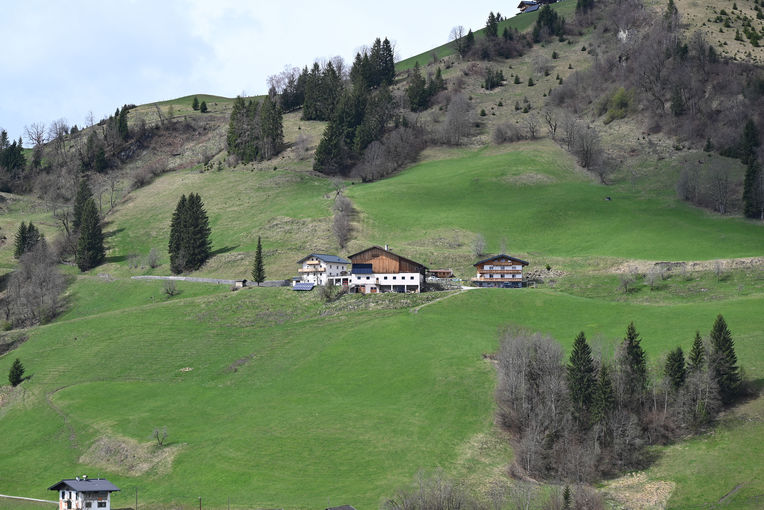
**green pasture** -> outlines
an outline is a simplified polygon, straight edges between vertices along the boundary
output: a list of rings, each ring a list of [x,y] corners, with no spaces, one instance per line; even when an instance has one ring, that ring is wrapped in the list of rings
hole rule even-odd
[[[45,498],[44,481],[82,473],[106,475],[125,490],[115,497],[115,506],[131,506],[136,486],[146,508],[162,504],[193,505],[199,495],[209,508],[225,508],[229,496],[233,507],[311,508],[328,502],[373,509],[422,469],[457,470],[472,438],[492,430],[494,371],[481,355],[495,351],[500,330],[510,323],[553,335],[567,348],[578,331],[583,329],[597,348],[609,353],[634,319],[652,364],[676,344],[689,348],[696,328],[707,333],[717,313],[724,313],[733,332],[739,358],[750,376],[759,379],[764,371],[761,335],[764,325],[761,296],[712,302],[656,306],[582,298],[545,290],[473,290],[433,303],[413,314],[409,309],[418,296],[348,296],[328,306],[319,302],[316,295],[264,288],[217,295],[173,299],[147,304],[125,302],[125,308],[59,322],[30,331],[30,340],[0,361],[0,373],[6,373],[14,357],[21,357],[32,377],[13,392],[0,411],[0,434],[5,439],[0,463],[4,492]],[[706,450],[716,448],[717,434],[664,449],[650,475],[677,482],[676,503],[720,497],[732,488],[726,486],[737,479],[749,483],[749,493],[764,490],[755,464],[740,462],[729,476],[713,477],[717,464],[703,461]],[[148,444],[154,427],[168,427],[168,448],[178,449],[170,468],[157,465],[136,476],[127,476],[119,465],[84,465],[77,461],[98,438],[126,438]],[[726,447],[739,451],[751,437],[764,431],[760,424],[732,420],[724,424]],[[705,482],[699,497],[695,479],[663,468],[667,465],[692,462]],[[156,282],[134,282],[148,286],[154,291]],[[509,463],[504,455],[494,462]],[[391,308],[377,311],[382,302]]]

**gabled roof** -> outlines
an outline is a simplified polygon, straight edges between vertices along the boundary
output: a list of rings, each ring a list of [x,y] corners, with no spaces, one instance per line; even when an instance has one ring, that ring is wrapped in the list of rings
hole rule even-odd
[[[518,8],[522,8],[524,6],[536,5],[538,3],[534,0],[522,0],[518,6]]]
[[[295,291],[311,291],[315,287],[315,283],[301,282],[300,283],[296,283],[293,287],[294,292]]]
[[[340,257],[334,255],[320,254],[315,254],[313,253],[297,261],[298,264],[303,262],[309,258],[314,257],[327,263],[331,263],[350,264],[350,261]]]
[[[529,262],[504,254],[499,254],[479,261],[473,264],[473,266],[477,266],[483,263],[500,258],[505,258],[519,263],[523,265],[529,265]]]
[[[533,12],[539,9],[540,6],[537,4],[533,4],[528,7],[522,12],[527,13]]]
[[[390,254],[408,262],[421,267],[425,269],[429,269],[426,266],[418,262],[414,261],[410,259],[397,254],[389,250],[387,250],[379,246],[375,245],[356,253],[348,256],[351,259],[356,256],[366,252],[373,249],[378,249],[382,251]]]
[[[111,492],[120,491],[120,489],[106,479],[88,479],[64,479],[48,488],[48,490],[71,490],[79,492]]]

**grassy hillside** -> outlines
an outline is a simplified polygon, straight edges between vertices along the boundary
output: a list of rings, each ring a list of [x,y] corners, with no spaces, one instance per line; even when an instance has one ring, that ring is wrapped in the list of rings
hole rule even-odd
[[[143,305],[42,327],[15,354],[26,361],[31,380],[12,393],[1,411],[0,430],[6,439],[3,458],[4,490],[45,497],[44,489],[28,482],[33,479],[54,479],[71,472],[102,473],[125,489],[116,499],[116,505],[129,505],[136,485],[143,501],[191,505],[200,494],[209,507],[223,507],[229,495],[235,506],[307,508],[328,500],[372,508],[421,468],[454,467],[461,452],[477,434],[491,434],[493,371],[480,355],[496,349],[498,329],[509,322],[551,334],[568,347],[579,328],[610,350],[629,320],[635,320],[652,361],[678,342],[689,344],[695,328],[708,329],[716,313],[724,313],[734,331],[739,356],[754,377],[764,372],[757,336],[764,326],[757,311],[764,303],[761,297],[713,303],[656,307],[578,298],[545,291],[506,292],[489,290],[471,291],[428,306],[415,314],[406,309],[350,312],[351,307],[406,306],[407,296],[353,297],[329,307],[320,306],[313,295],[296,294],[286,289],[256,289],[230,294]],[[714,442],[702,438],[680,449],[667,449],[664,463],[675,462],[673,454],[695,463]],[[703,489],[707,496],[726,493],[729,481],[755,479],[755,466],[742,466],[734,475],[718,479]],[[169,430],[168,461],[149,446],[140,451],[140,443],[149,443],[152,429],[163,425]],[[742,424],[729,423],[728,446],[741,449],[746,436],[733,433]],[[107,440],[119,445],[128,455],[107,455],[97,447]],[[711,480],[715,466],[703,462],[699,473]],[[134,466],[128,454],[142,452],[143,466]],[[658,466],[653,475],[675,480]],[[0,361],[0,370],[7,370],[11,358]],[[695,482],[679,477],[678,487]]]

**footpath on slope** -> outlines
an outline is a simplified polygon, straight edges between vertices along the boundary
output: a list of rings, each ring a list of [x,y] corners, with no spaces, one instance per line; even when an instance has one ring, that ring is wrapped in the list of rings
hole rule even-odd
[[[160,280],[183,281],[201,283],[205,283],[229,285],[233,285],[243,280],[235,280],[210,278],[175,276],[152,276],[132,276],[131,279],[142,280]],[[279,287],[288,286],[288,282],[285,280],[272,280],[263,282],[258,286],[265,287]],[[244,279],[246,287],[257,287],[258,283]]]

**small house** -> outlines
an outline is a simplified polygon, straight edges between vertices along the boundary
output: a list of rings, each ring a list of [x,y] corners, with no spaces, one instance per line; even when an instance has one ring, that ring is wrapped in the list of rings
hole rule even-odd
[[[523,268],[529,264],[529,262],[504,254],[500,254],[479,261],[474,264],[477,270],[477,276],[471,279],[472,283],[479,287],[519,288],[523,286]]]
[[[436,278],[443,278],[441,279],[449,278],[453,278],[454,276],[452,269],[432,269],[428,271],[428,272],[431,277]]]
[[[85,475],[74,479],[64,479],[48,488],[50,490],[57,491],[59,496],[59,510],[84,510],[88,509],[101,510],[110,510],[110,496],[112,492],[120,491],[120,489],[106,479],[97,478],[92,480]]]
[[[294,280],[292,284],[299,283],[311,283],[315,285],[325,285],[329,283],[348,286],[350,281],[349,271],[350,261],[334,255],[318,254],[311,254],[298,261],[299,266],[298,273],[300,274],[299,279]]]
[[[390,251],[388,246],[383,247],[375,246],[349,256],[352,263],[350,286],[352,292],[369,293],[393,292],[410,293],[420,293],[425,280],[425,274],[428,268],[424,265]]]
[[[536,7],[533,10],[539,9],[538,8],[539,3],[533,0],[522,0],[517,7],[517,9],[521,12],[519,13],[529,12],[528,9],[532,7]]]

